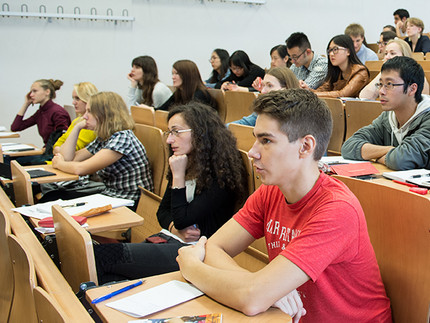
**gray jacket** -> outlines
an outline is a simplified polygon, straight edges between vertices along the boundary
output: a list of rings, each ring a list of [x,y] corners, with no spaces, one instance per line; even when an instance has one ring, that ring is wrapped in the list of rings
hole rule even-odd
[[[361,155],[361,148],[366,143],[384,146],[394,146],[395,148],[389,151],[386,156],[385,162],[387,167],[394,170],[405,170],[421,168],[430,169],[430,97],[423,95],[423,100],[417,105],[417,111],[400,130],[395,130],[391,121],[394,116],[394,112],[390,111],[385,111],[369,125],[364,127],[359,130],[343,144],[341,152],[343,157],[347,159],[364,160]],[[402,139],[399,140],[397,133],[402,132]]]

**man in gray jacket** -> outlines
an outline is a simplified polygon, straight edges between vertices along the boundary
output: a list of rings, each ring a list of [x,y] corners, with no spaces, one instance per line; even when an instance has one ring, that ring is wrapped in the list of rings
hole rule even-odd
[[[379,95],[383,110],[382,114],[369,125],[360,129],[342,145],[342,156],[347,159],[364,160],[374,160],[394,170],[404,170],[422,168],[430,169],[430,96],[421,95],[425,78],[423,68],[413,59],[408,57],[394,57],[382,65],[380,82],[375,85],[379,88]]]

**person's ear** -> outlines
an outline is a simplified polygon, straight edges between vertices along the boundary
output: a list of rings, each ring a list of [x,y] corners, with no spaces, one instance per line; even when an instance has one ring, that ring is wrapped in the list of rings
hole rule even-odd
[[[301,143],[299,151],[299,157],[302,158],[307,158],[311,156],[312,158],[315,149],[316,147],[316,142],[315,137],[309,134],[300,139]]]
[[[408,93],[407,93],[408,95],[415,96],[416,91],[417,93],[418,85],[415,83],[413,83],[409,85],[408,88]]]

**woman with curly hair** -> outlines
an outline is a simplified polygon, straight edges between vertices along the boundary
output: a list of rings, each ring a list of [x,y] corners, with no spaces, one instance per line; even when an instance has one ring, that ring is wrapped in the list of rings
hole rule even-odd
[[[214,110],[202,103],[192,102],[191,103],[174,107],[169,113],[168,120],[167,142],[170,146],[171,155],[169,161],[168,185],[157,213],[158,220],[163,230],[152,237],[164,243],[152,243],[147,241],[140,243],[109,244],[94,246],[99,283],[101,284],[114,280],[133,279],[179,270],[176,260],[178,249],[188,244],[197,242],[200,236],[210,236],[234,214],[236,208],[245,196],[246,179],[243,165],[232,134],[226,128]]]

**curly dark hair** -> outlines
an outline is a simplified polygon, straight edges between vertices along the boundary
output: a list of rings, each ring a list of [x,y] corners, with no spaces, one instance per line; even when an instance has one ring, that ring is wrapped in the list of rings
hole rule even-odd
[[[199,193],[204,189],[210,187],[215,179],[221,188],[227,188],[236,194],[238,200],[242,200],[246,195],[246,172],[239,152],[236,146],[236,140],[232,133],[228,130],[215,111],[209,106],[196,101],[192,101],[187,104],[174,106],[169,112],[167,120],[180,113],[185,122],[192,130],[192,142],[193,150],[188,156],[188,160],[186,178],[196,178],[196,192]],[[169,168],[168,179],[171,180],[172,175]]]

